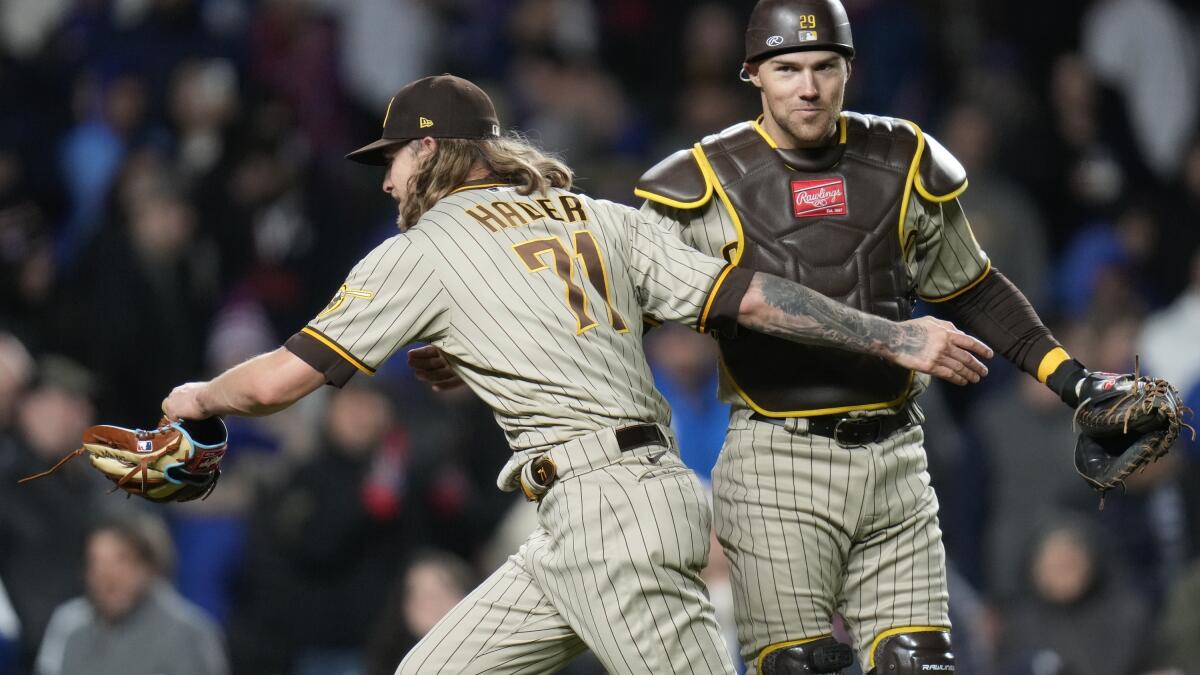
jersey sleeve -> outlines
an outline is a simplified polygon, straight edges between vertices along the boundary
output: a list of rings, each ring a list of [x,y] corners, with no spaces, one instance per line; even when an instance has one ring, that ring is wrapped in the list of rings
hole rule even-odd
[[[990,260],[976,241],[960,202],[957,198],[940,201],[931,201],[915,194],[911,198],[905,224],[906,253],[916,266],[916,284],[918,293],[923,299],[936,302],[950,299],[981,281],[991,269]]]
[[[686,324],[703,332],[710,327],[735,323],[741,299],[747,289],[752,273],[732,266],[719,259],[700,253],[670,234],[670,230],[643,217],[640,212],[632,212],[628,216],[632,273],[644,314],[657,321],[672,321]]]
[[[325,375],[330,383],[340,387],[357,371],[371,374],[399,348],[416,341],[437,341],[448,323],[444,289],[436,268],[414,238],[419,234],[414,232],[393,237],[382,243],[355,266],[327,306],[284,346]]]
[[[696,249],[695,243],[691,240],[688,225],[691,219],[691,211],[668,206],[647,200],[643,203],[640,212],[643,219],[658,226],[666,235],[680,240]]]
[[[683,209],[648,201],[642,207],[643,217],[659,226],[689,246],[707,255],[731,261],[738,242],[737,230],[727,211],[718,200],[714,199],[699,208]]]

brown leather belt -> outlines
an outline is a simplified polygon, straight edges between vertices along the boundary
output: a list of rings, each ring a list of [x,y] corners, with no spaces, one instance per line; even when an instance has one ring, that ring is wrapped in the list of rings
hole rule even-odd
[[[520,485],[527,500],[537,502],[547,492],[557,478],[557,467],[548,454],[542,454],[523,467],[520,476]],[[619,450],[623,452],[650,445],[669,447],[671,442],[657,424],[636,424],[615,429],[615,436]]]
[[[615,436],[620,451],[624,452],[648,445],[670,446],[669,440],[658,424],[637,424],[615,429]]]
[[[836,414],[807,417],[807,433],[830,438],[843,448],[853,448],[862,447],[868,444],[882,442],[896,432],[912,425],[915,421],[910,406],[906,405],[895,414],[864,417],[854,417],[844,414]],[[773,418],[753,412],[751,419],[785,427],[788,418]]]

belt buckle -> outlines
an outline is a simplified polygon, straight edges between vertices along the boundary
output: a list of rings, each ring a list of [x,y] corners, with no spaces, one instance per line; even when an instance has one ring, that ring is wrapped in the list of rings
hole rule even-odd
[[[845,417],[838,420],[833,431],[833,440],[841,447],[845,449],[851,449],[865,447],[866,442],[852,442],[848,440],[843,440],[842,435],[843,431],[850,432],[854,430],[858,427],[864,426],[873,422],[875,427],[875,436],[878,437],[880,427],[880,423],[877,418],[860,419],[849,417]],[[843,428],[844,424],[850,425]]]
[[[648,446],[655,446],[670,447],[670,440],[659,424],[635,424],[617,428],[615,434],[620,452],[628,452]],[[621,438],[627,436],[633,433],[637,438]]]
[[[652,425],[655,436],[656,437],[643,445],[648,446],[657,446],[669,448],[670,446],[670,442],[669,438],[658,424],[654,424]]]

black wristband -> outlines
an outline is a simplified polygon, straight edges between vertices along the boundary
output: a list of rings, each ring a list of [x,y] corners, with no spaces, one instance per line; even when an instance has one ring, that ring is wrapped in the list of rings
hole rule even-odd
[[[1079,403],[1078,395],[1076,391],[1078,383],[1086,377],[1088,371],[1077,359],[1070,359],[1060,364],[1056,369],[1047,379],[1046,384],[1052,390],[1068,405],[1073,408],[1077,407]]]

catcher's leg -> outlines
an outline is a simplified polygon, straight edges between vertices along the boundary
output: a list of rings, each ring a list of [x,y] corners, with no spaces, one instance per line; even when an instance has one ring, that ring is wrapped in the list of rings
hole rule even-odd
[[[931,673],[955,673],[955,664],[949,632],[942,630],[923,630],[912,632],[902,629],[899,631],[886,633],[875,640],[877,644],[872,654],[873,666],[867,675],[927,675]]]
[[[842,574],[851,542],[847,534],[858,520],[863,500],[858,491],[867,481],[870,453],[840,448],[823,437],[791,432],[782,426],[751,420],[741,410],[735,414],[714,474],[714,514],[718,538],[730,562],[739,644],[750,675],[757,673],[774,648],[818,640],[830,634],[832,617],[843,582]],[[771,662],[779,664],[786,655],[777,655]]]
[[[847,562],[847,574],[840,607],[865,672],[874,669],[881,644],[893,650],[904,644],[904,640],[887,640],[894,635],[930,633],[921,639],[948,639],[944,633],[950,629],[945,555],[937,519],[937,499],[929,484],[921,429],[914,428],[896,434],[877,447],[870,447],[874,471],[866,486],[869,517],[861,524]]]
[[[801,675],[831,673],[841,673],[843,668],[853,665],[854,661],[853,653],[849,646],[838,642],[831,637],[819,638],[772,645],[763,650],[758,659],[757,670],[761,675]]]
[[[512,557],[466,598],[451,610],[406,656],[396,671],[396,675],[470,675],[480,673],[553,673],[586,648],[525,569],[523,555],[545,532],[536,532],[517,555]]]

